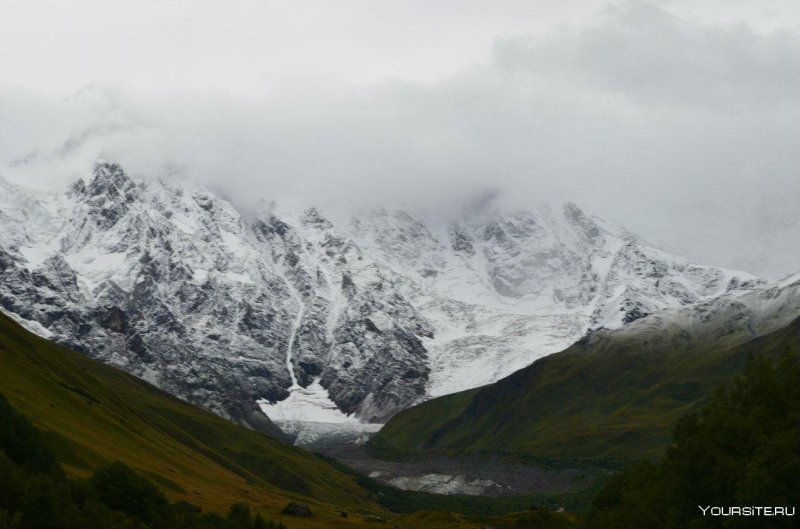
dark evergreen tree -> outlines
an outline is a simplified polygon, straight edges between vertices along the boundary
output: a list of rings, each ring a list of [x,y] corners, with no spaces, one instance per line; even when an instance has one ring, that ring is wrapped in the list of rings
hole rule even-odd
[[[20,414],[9,404],[4,395],[0,394],[0,448],[12,462],[38,472],[43,472],[61,476],[61,470],[53,454],[45,445],[33,426],[25,417]]]
[[[163,493],[147,478],[121,462],[116,462],[95,472],[89,481],[97,492],[100,501],[113,510],[117,510],[145,521],[152,521],[162,512],[168,503]]]

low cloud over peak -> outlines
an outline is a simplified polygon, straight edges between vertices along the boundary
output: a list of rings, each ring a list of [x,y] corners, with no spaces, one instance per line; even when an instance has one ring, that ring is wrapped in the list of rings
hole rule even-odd
[[[21,86],[0,88],[0,175],[35,186],[63,185],[88,173],[98,157],[121,162],[130,173],[146,177],[179,174],[225,190],[235,201],[296,200],[361,207],[392,202],[444,208],[466,201],[487,188],[501,188],[510,201],[572,200],[626,223],[675,252],[709,264],[748,269],[747,263],[733,262],[744,231],[763,229],[763,218],[737,214],[768,203],[773,210],[790,211],[800,196],[800,39],[791,25],[776,29],[738,21],[689,17],[677,2],[634,2],[613,3],[579,23],[496,38],[484,57],[436,80],[416,81],[392,79],[368,83],[348,83],[324,74],[278,78],[263,95],[220,95],[219,90],[192,90],[180,95],[139,90],[122,82],[97,82],[67,99],[42,94]],[[781,238],[796,235],[800,225],[781,216]],[[697,243],[684,243],[688,231],[696,234]]]

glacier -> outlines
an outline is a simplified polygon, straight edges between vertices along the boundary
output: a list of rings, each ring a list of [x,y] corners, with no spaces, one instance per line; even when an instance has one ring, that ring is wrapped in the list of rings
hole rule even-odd
[[[132,373],[181,398],[253,428],[270,429],[268,418],[301,437],[336,431],[368,432],[402,409],[429,398],[490,383],[566,347],[595,328],[620,328],[660,314],[766,288],[766,282],[747,273],[696,264],[655,248],[611,220],[589,215],[572,202],[508,209],[492,194],[468,204],[450,217],[403,209],[371,208],[346,214],[321,207],[300,209],[266,201],[256,214],[245,214],[218,193],[195,183],[132,178],[117,164],[100,161],[87,181],[80,180],[64,191],[38,192],[0,180],[0,307],[43,335]]]

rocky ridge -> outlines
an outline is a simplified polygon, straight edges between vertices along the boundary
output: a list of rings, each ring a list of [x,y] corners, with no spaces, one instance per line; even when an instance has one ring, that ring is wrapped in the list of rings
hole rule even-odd
[[[305,387],[325,394],[308,400],[331,406],[345,418],[376,423],[425,398],[493,382],[544,355],[559,351],[595,327],[620,327],[669,309],[692,306],[724,296],[733,297],[761,287],[763,282],[747,274],[697,265],[648,246],[612,222],[587,215],[574,204],[506,211],[491,199],[469,207],[456,218],[438,222],[403,210],[372,209],[335,224],[323,210],[288,211],[266,204],[253,220],[246,220],[233,204],[203,186],[135,180],[114,163],[98,163],[89,182],[78,181],[65,193],[36,193],[0,180],[0,306],[34,331],[133,373],[180,397],[232,419],[262,429],[270,426],[261,411]]]

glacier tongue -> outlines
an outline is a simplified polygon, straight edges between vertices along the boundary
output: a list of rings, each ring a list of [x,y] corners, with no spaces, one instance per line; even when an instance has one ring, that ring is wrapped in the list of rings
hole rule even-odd
[[[279,424],[288,421],[301,421],[323,423],[362,423],[354,416],[343,413],[331,399],[326,389],[321,386],[319,379],[315,379],[311,384],[304,388],[298,385],[292,386],[289,390],[289,396],[283,400],[273,403],[262,399],[258,401],[260,408],[270,419]]]
[[[595,327],[621,327],[676,308],[693,306],[724,296],[733,299],[765,284],[748,274],[699,265],[650,247],[612,222],[587,215],[572,203],[508,210],[491,199],[448,220],[377,207],[345,219],[319,210],[289,211],[273,204],[257,213],[252,223],[232,204],[203,186],[134,180],[115,164],[99,163],[88,183],[79,180],[67,193],[34,193],[0,180],[0,306],[40,333],[135,374],[182,398],[240,422],[258,427],[265,414],[303,439],[365,431],[403,409],[426,398],[490,383],[570,344]]]
[[[320,385],[319,379],[315,379],[311,384],[304,388],[300,386],[291,386],[289,397],[274,404],[262,399],[258,401],[261,410],[285,433],[292,437],[294,443],[301,446],[309,446],[321,440],[343,443],[364,443],[371,433],[377,432],[384,424],[363,422],[353,415],[344,414],[330,398],[327,390]]]

